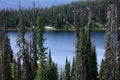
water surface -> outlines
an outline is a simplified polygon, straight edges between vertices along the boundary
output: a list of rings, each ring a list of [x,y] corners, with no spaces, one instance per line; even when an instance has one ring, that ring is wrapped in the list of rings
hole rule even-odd
[[[64,31],[57,32],[47,31],[49,32],[45,32],[44,35],[44,37],[48,40],[46,40],[44,45],[49,48],[48,49],[47,51],[51,50],[52,56],[53,61],[57,63],[58,65],[58,67],[62,67],[64,66],[66,57],[68,58],[68,60],[72,61],[73,56],[75,56],[75,37],[74,32],[62,32]],[[104,41],[105,43],[104,34],[106,33],[102,32],[93,32],[92,35],[92,41],[95,46],[96,46],[97,56],[98,65],[100,65],[100,63],[104,55]],[[11,47],[12,47],[14,53],[15,55],[18,51],[16,44],[17,36],[17,32],[9,32],[8,34],[10,38]],[[29,39],[30,37],[30,33],[27,33],[26,38]]]

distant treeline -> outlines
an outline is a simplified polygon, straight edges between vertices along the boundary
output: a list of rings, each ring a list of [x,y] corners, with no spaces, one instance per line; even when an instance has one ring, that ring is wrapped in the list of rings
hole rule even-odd
[[[35,10],[35,14],[32,13],[33,9],[22,9],[22,11],[24,18],[24,23],[26,27],[30,27],[31,25],[31,17],[34,17],[36,20],[36,13],[37,15],[38,11],[40,11],[42,20],[42,25],[45,26],[45,25],[48,26],[52,26],[58,28],[65,28],[70,26],[68,25],[74,25],[74,13],[75,11],[79,11],[80,8],[83,7],[84,11],[88,11],[85,9],[90,9],[85,7],[90,7],[91,4],[92,13],[93,11],[94,16],[93,21],[94,19],[94,23],[99,22],[103,24],[106,22],[106,11],[107,3],[106,5],[104,0],[96,1],[98,0],[94,1],[91,1],[93,2],[87,1],[73,2],[69,4],[66,4],[57,6],[53,6],[49,8],[45,7],[47,8],[36,8]],[[7,28],[16,28],[19,21],[19,19],[18,10],[8,9],[2,9],[4,10],[0,10],[0,15],[2,15],[2,12],[5,11],[6,20],[6,24]],[[1,21],[3,19],[1,18],[0,18]],[[88,12],[85,13],[88,14]]]

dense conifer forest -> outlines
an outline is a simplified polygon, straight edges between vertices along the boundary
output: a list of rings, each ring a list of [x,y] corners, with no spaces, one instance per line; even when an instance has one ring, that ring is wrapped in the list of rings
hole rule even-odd
[[[33,8],[31,9],[23,9],[21,5],[21,0],[18,0],[19,6],[19,10],[5,9],[0,10],[0,80],[120,80],[120,0],[90,0],[77,2],[73,2],[70,4],[57,6],[53,6],[49,8],[37,8],[35,7],[35,3],[33,1]],[[43,45],[46,39],[42,36],[45,31],[45,27],[46,25],[55,27],[60,28],[74,27],[74,29],[76,37],[75,56],[73,57],[73,61],[71,65],[71,63],[66,56],[65,66],[61,69],[59,71],[57,64],[52,59],[51,54],[52,56],[51,49],[47,54],[46,50],[49,49]],[[92,43],[91,38],[91,33],[94,27],[104,27],[105,29],[105,51],[103,59],[100,68],[100,70],[98,70],[96,52],[96,46]],[[14,28],[18,29],[17,30],[17,47],[19,47],[19,51],[18,51],[16,56],[14,56],[13,51],[11,47],[10,40],[7,34],[7,29],[12,29]],[[25,36],[26,32],[29,27],[31,34],[28,42]],[[97,24],[101,24],[105,26],[102,26]]]
[[[34,16],[36,20],[37,16],[37,14],[40,10],[41,15],[42,25],[45,26],[50,26],[61,29],[61,28],[68,29],[66,30],[73,28],[74,28],[74,11],[79,10],[79,7],[83,6],[83,9],[86,10],[85,6],[86,7],[92,6],[91,7],[93,8],[91,8],[94,13],[93,20],[94,26],[99,28],[104,27],[104,25],[106,22],[106,6],[107,6],[104,2],[104,0],[94,0],[96,1],[92,1],[92,3],[88,1],[72,2],[72,3],[56,6],[41,8],[37,7],[36,9],[35,7],[35,12]],[[11,9],[7,8],[8,9],[4,9],[0,10],[0,15],[4,11],[6,15],[6,24],[7,28],[12,29],[16,28],[16,27],[19,22],[18,10]],[[31,17],[33,16],[32,11],[34,10],[30,8],[28,9],[22,9],[24,21],[25,26],[30,27],[31,25],[31,20],[32,22]],[[99,25],[96,24],[98,23]],[[87,16],[86,17],[87,19]]]

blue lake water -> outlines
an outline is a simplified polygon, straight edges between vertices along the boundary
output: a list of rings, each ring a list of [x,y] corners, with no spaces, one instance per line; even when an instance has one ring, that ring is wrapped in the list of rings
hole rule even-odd
[[[48,40],[46,40],[44,45],[46,46],[44,47],[48,47],[48,50],[47,51],[51,50],[52,56],[53,61],[57,63],[59,68],[60,68],[64,66],[66,57],[68,58],[68,60],[72,61],[73,56],[75,56],[75,37],[74,32],[62,32],[64,31],[57,32],[47,31],[49,32],[45,32],[44,35],[44,37]],[[93,32],[92,35],[92,41],[95,46],[96,46],[97,56],[98,65],[100,65],[101,61],[104,56],[104,47],[105,37],[104,39],[105,33],[103,32]],[[18,51],[18,49],[16,45],[17,36],[17,32],[9,32],[8,35],[10,39],[11,46],[13,50],[13,51],[15,55]],[[27,39],[29,40],[30,37],[29,32],[26,36]]]

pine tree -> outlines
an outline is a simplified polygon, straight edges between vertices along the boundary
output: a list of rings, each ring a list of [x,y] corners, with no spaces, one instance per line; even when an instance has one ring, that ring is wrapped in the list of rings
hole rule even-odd
[[[60,75],[60,79],[58,80],[63,80],[63,72],[61,68]]]
[[[7,48],[9,44],[8,45],[9,41],[9,40],[6,36],[5,39],[2,39],[6,41],[2,43],[5,43],[3,47],[5,47],[2,49],[4,49],[2,53],[2,61],[1,66],[2,72],[1,70],[2,74],[2,79],[5,80],[11,80],[12,78],[11,70],[12,72],[11,67],[10,53],[6,50],[9,48]],[[5,36],[5,35],[4,34],[4,36]]]
[[[12,79],[11,68],[11,60],[12,62],[11,57],[10,54],[12,53],[8,51],[11,50],[10,43],[10,42],[6,33],[6,27],[5,23],[6,25],[5,16],[6,16],[3,10],[2,19],[3,19],[2,22],[2,29],[0,37],[0,61],[1,59],[0,64],[1,70],[0,68],[1,74],[1,79],[4,80],[11,80]]]
[[[49,52],[47,64],[48,68],[47,66],[47,76],[48,78],[46,79],[51,80],[58,80],[58,78],[57,65],[52,61],[51,52],[50,50]]]
[[[87,75],[88,73],[86,72],[90,70],[86,70],[90,68],[89,67],[87,63],[88,63],[88,59],[87,56],[88,58],[86,51],[87,47],[86,49],[87,41],[86,43],[87,37],[87,36],[85,32],[85,28],[83,26],[81,29],[80,36],[80,40],[79,51],[78,56],[79,54],[78,58],[79,56],[79,64],[77,64],[77,79],[79,80],[83,79],[81,80],[87,80],[88,76]]]
[[[96,50],[95,46],[93,46],[91,56],[91,80],[98,80],[98,75],[97,62],[96,54]]]
[[[25,28],[23,14],[21,7],[20,0],[19,1],[19,20],[18,29],[19,31],[17,41],[17,45],[19,48],[19,50],[18,55],[22,56],[22,59],[23,63],[22,65],[23,67],[22,66],[23,70],[22,68],[23,72],[22,75],[23,73],[22,78],[22,79],[27,80],[31,80],[31,73],[30,75],[31,71],[31,65],[30,61],[29,52],[28,44],[25,38],[25,33],[26,35],[25,30]]]
[[[93,20],[92,11],[89,11],[88,20],[87,28],[85,25],[86,25],[86,15],[87,17],[86,13],[88,12],[81,12],[86,14],[82,15],[81,14],[80,20],[81,24],[78,26],[80,27],[79,32],[80,32],[79,35],[76,35],[77,39],[78,38],[77,42],[78,42],[77,46],[77,50],[76,53],[77,51],[76,58],[76,74],[77,80],[96,80],[97,76],[97,70],[96,68],[97,64],[95,60],[96,57],[95,52],[96,51],[92,51],[91,36],[91,30],[93,21],[91,20]],[[96,75],[93,76],[93,72],[96,72]],[[94,66],[94,67],[92,66],[93,64]]]
[[[102,58],[102,60],[99,73],[99,80],[103,80],[102,77],[103,77],[104,67],[104,60]]]
[[[44,27],[42,27],[40,15],[40,13],[38,13],[36,24],[37,24],[36,28],[37,34],[37,49],[38,47],[37,53],[39,62],[38,66],[37,75],[36,79],[39,80],[47,80],[46,69],[46,59],[45,61],[46,57],[46,54],[48,53],[45,52],[46,48],[44,46],[44,42],[45,40],[43,36],[44,31]]]
[[[36,34],[37,34],[35,30],[36,29],[35,16],[36,18],[35,14],[36,10],[35,7],[35,3],[33,2],[32,16],[30,17],[32,18],[31,23],[31,33],[32,31],[31,40],[31,46],[29,47],[31,47],[30,51],[31,59],[31,63],[32,67],[31,65],[32,73],[32,79],[34,79],[36,75],[37,71],[37,43],[35,42],[37,42],[36,38]]]
[[[81,74],[83,70],[83,66],[82,68],[83,63],[82,60],[83,62],[83,57],[85,46],[83,45],[86,45],[86,42],[83,41],[86,41],[87,37],[86,39],[85,29],[83,28],[84,24],[83,21],[84,17],[83,19],[83,13],[81,9],[80,14],[81,15],[77,18],[80,18],[80,20],[78,19],[79,22],[81,22],[81,26],[80,23],[78,25],[78,21],[77,23],[75,19],[75,25],[76,29],[75,30],[77,39],[76,48],[76,78],[77,80],[81,80],[81,79],[83,75]],[[75,16],[77,16],[76,14]],[[81,18],[82,18],[82,19],[81,20]],[[81,28],[80,29],[80,27],[81,27]],[[80,32],[80,33],[79,34],[79,32]]]
[[[16,61],[17,60],[13,59],[13,63],[11,63],[12,71],[11,70],[13,80],[15,80],[16,76],[16,71],[15,73],[16,69]]]
[[[28,46],[27,44],[26,47],[24,51],[26,51],[22,53],[23,55],[22,54],[23,58],[23,76],[22,74],[23,80],[32,80],[31,66],[29,53],[28,49],[29,51]]]
[[[76,61],[74,57],[73,56],[73,60],[71,72],[71,80],[76,80]]]
[[[14,60],[14,66],[15,64],[14,69],[15,70],[14,73],[15,74],[14,77],[15,75],[14,79],[17,80],[22,80],[22,70],[21,59],[21,55],[19,55],[17,56],[17,60],[18,61]]]
[[[69,63],[67,58],[66,57],[66,61],[64,73],[64,80],[70,80],[71,79],[70,70],[70,61]]]

